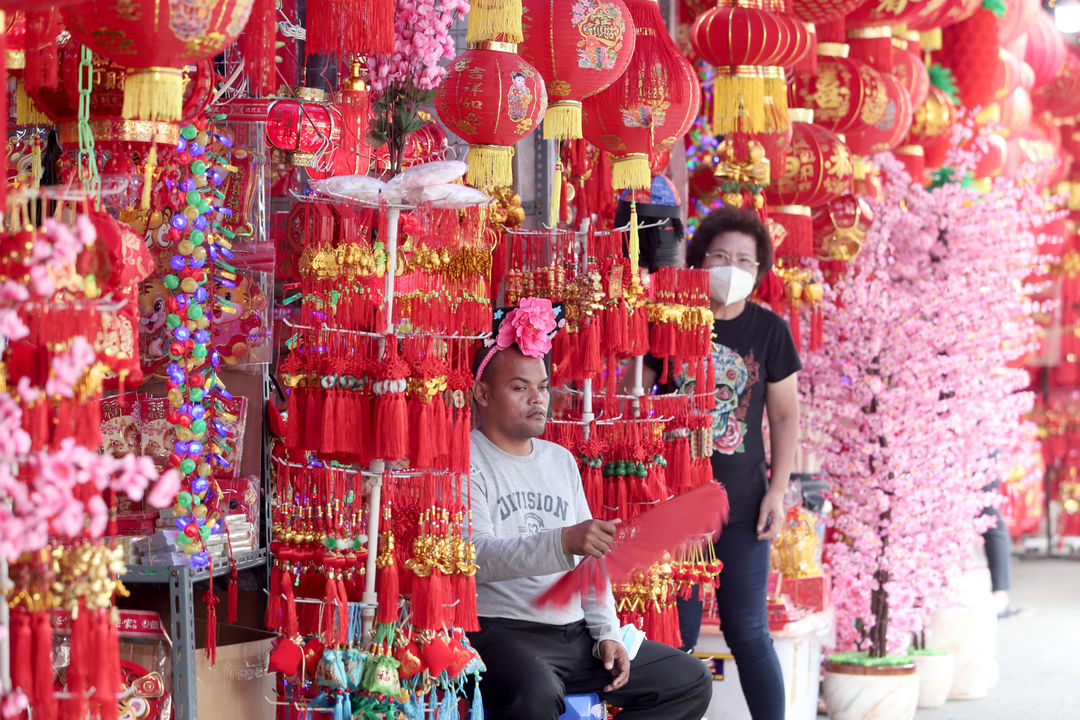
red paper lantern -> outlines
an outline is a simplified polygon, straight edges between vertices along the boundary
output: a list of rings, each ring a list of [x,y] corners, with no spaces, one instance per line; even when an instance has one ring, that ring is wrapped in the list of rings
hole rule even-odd
[[[901,162],[914,183],[919,184],[923,184],[926,165],[925,150],[922,146],[909,144],[902,145],[892,150],[893,155]]]
[[[1000,48],[998,55],[997,70],[994,83],[995,87],[994,99],[999,100],[1009,97],[1021,84],[1023,73],[1019,59],[1006,49]]]
[[[970,17],[980,8],[982,0],[947,0],[943,2],[924,2],[917,13],[906,21],[907,28],[921,32],[944,27],[963,21]]]
[[[812,232],[811,207],[826,203],[851,191],[854,168],[853,154],[836,134],[824,127],[803,120],[810,119],[810,113],[800,110],[792,110],[792,140],[786,152],[784,173],[766,189],[765,196],[769,206],[769,217],[786,228],[789,234],[782,246],[783,254],[792,257],[809,255],[812,248]]]
[[[920,106],[929,94],[930,82],[927,68],[919,55],[907,49],[907,43],[901,40],[897,43],[894,38],[893,57],[893,74],[904,86],[910,97],[913,108]]]
[[[1023,34],[1032,23],[1034,14],[1040,4],[1032,0],[1005,0],[1006,11],[1004,17],[999,21],[998,36],[1001,43],[1008,43]]]
[[[1026,33],[1027,43],[1024,59],[1033,69],[1035,77],[1034,88],[1051,83],[1057,77],[1065,60],[1065,45],[1062,33],[1058,31],[1050,14],[1038,8]]]
[[[520,55],[535,67],[545,81],[549,97],[549,103],[544,119],[544,139],[581,139],[581,101],[611,85],[625,72],[635,49],[635,28],[628,6],[621,0],[524,0],[522,20],[524,39],[518,48]]]
[[[650,155],[668,149],[688,131],[699,111],[701,93],[697,75],[690,63],[671,46],[671,59],[676,70],[663,80],[668,90],[653,98],[644,98],[635,104],[628,100],[624,83],[654,72],[653,66],[642,66],[638,50],[620,81],[583,101],[583,128],[585,139],[612,154],[612,185],[615,190],[647,188],[651,186]]]
[[[797,107],[813,109],[815,124],[833,131],[842,133],[880,121],[889,102],[881,74],[865,63],[847,57],[848,45],[834,43],[819,43],[818,49],[819,61],[817,75],[798,73],[792,86]]]
[[[176,0],[88,0],[64,9],[65,23],[73,38],[93,51],[128,69],[124,92],[123,117],[176,122],[183,117],[183,67],[212,57],[232,43],[243,29],[251,10],[253,0],[203,0],[198,3]]]
[[[1073,46],[1069,46],[1061,69],[1056,78],[1052,81],[1036,89],[1031,98],[1041,110],[1045,110],[1055,117],[1061,118],[1070,117],[1080,114],[1080,48]]]
[[[118,143],[159,143],[172,146],[179,139],[179,127],[172,123],[143,120],[129,120],[122,117],[126,79],[126,69],[102,56],[96,55],[92,58],[93,90],[90,96],[90,125],[97,147],[110,147]],[[54,89],[36,88],[28,93],[35,106],[59,127],[60,141],[65,144],[78,143],[77,123],[80,97],[76,82],[60,82]],[[183,118],[192,118],[204,111],[210,101],[213,90],[214,71],[208,61],[183,70],[184,88]],[[60,78],[74,78],[80,73],[81,51],[78,43],[69,40],[58,45],[58,59]]]
[[[849,261],[855,258],[860,251],[875,217],[872,207],[865,199],[853,194],[846,194],[813,209],[814,254],[822,260],[839,261]]]
[[[866,2],[866,0],[793,0],[791,10],[792,14],[801,21],[809,23],[821,23],[847,15]]]
[[[901,0],[900,2],[886,3],[873,1],[864,3],[846,15],[845,19],[847,27],[851,28],[900,25],[924,13],[929,6],[937,4],[936,0]]]
[[[321,161],[328,162],[333,158],[332,150],[341,141],[341,117],[336,108],[329,103],[305,102],[294,100],[280,100],[271,104],[267,111],[266,130],[266,141],[272,148],[272,158],[275,163],[303,167],[314,167]]]
[[[756,133],[778,130],[787,127],[787,108],[786,85],[783,68],[793,66],[802,59],[811,48],[811,34],[803,23],[786,15],[762,9],[761,3],[750,0],[720,0],[716,7],[700,16],[691,29],[690,40],[698,55],[714,66],[716,74],[713,92],[712,130],[717,133],[741,132]],[[772,106],[765,103],[765,97],[772,97]]]
[[[957,120],[958,114],[958,108],[940,88],[931,85],[926,101],[914,110],[912,123],[906,143],[919,145],[924,147],[950,137],[951,131]]]
[[[890,150],[900,145],[908,133],[912,123],[913,111],[910,97],[904,85],[893,75],[881,75],[888,98],[886,110],[881,119],[875,123],[858,127],[845,134],[846,143],[853,153],[861,155],[869,155]]]
[[[547,107],[547,96],[544,81],[536,69],[514,51],[516,46],[503,43],[484,42],[470,49],[451,62],[446,75],[438,90],[435,104],[438,115],[446,127],[469,143],[467,183],[480,188],[509,186],[513,183],[512,166],[513,145],[536,129]]]

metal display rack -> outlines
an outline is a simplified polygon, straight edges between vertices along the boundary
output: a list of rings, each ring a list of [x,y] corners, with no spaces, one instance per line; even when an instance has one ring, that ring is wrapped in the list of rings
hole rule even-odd
[[[175,720],[194,720],[198,716],[197,707],[195,653],[196,649],[193,583],[211,578],[210,568],[195,569],[189,566],[157,565],[139,566],[121,577],[125,585],[168,583],[170,594],[170,634],[173,649],[172,668],[172,712]],[[245,570],[265,566],[268,560],[268,549],[260,549],[236,554],[235,558],[237,570]],[[225,576],[231,572],[231,564],[221,563],[213,568],[213,577]]]

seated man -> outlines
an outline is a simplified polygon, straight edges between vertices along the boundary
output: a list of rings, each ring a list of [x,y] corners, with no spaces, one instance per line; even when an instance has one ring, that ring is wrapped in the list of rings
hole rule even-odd
[[[623,710],[620,719],[701,720],[711,699],[711,676],[700,660],[668,646],[645,640],[632,661],[620,641],[619,625],[610,588],[600,597],[581,596],[581,602],[558,608],[538,608],[535,601],[584,555],[602,557],[609,550],[616,529],[612,523],[591,519],[575,458],[560,445],[536,439],[545,429],[549,403],[548,376],[543,357],[526,357],[515,343],[506,348],[484,348],[473,397],[480,425],[471,435],[472,471],[471,479],[472,537],[477,553],[477,603],[481,630],[469,636],[487,666],[481,685],[488,717],[509,720],[556,720],[564,710],[564,694],[595,692]]]

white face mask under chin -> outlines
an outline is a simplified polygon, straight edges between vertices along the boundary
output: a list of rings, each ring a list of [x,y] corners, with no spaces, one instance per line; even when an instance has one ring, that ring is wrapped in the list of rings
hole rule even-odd
[[[726,306],[736,303],[749,297],[754,287],[755,275],[733,265],[710,268],[709,272],[710,278],[710,295],[712,300]]]

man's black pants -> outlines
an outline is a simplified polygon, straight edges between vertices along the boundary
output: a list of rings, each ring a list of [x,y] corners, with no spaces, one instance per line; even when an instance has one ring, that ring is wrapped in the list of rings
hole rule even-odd
[[[596,692],[611,704],[624,709],[618,716],[624,720],[644,719],[659,720],[702,720],[711,699],[712,677],[701,660],[666,645],[645,640],[631,664],[628,682],[620,689],[605,694],[602,689],[613,680],[611,673],[592,654],[594,642],[583,621],[563,626],[548,625],[507,619],[480,618],[481,630],[468,636],[487,667],[480,683],[488,718],[500,720],[556,720],[565,711],[564,694]]]

